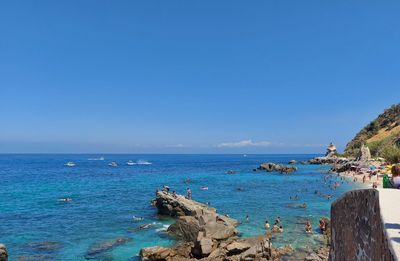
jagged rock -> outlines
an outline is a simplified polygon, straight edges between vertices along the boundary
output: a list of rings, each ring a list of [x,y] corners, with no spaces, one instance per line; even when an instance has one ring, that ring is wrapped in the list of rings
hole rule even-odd
[[[166,260],[171,254],[171,249],[158,246],[154,246],[156,247],[150,247],[141,249],[140,254],[143,260],[152,260],[156,261],[161,260]]]
[[[172,194],[161,191],[157,193],[156,204],[155,204],[159,211],[159,213],[167,214],[172,216],[186,214],[186,215],[180,217],[175,224],[171,225],[168,231],[184,240],[193,242],[196,240],[199,231],[205,231],[207,237],[217,240],[227,239],[239,233],[235,227],[240,223],[238,221],[225,216],[219,215],[217,214],[215,209],[208,206],[186,198],[180,195],[174,196]]]
[[[172,234],[187,242],[169,248],[161,247],[156,247],[144,248],[139,252],[143,260],[170,261],[194,261],[200,259],[204,261],[229,261],[272,260],[271,244],[268,237],[265,236],[241,239],[236,236],[238,232],[235,227],[240,223],[228,217],[217,214],[215,209],[205,205],[178,195],[173,195],[166,192],[158,192],[156,200],[154,202],[160,213],[178,217],[176,223],[170,226],[168,231]]]
[[[228,256],[236,255],[241,253],[245,251],[251,247],[251,245],[246,242],[234,242],[230,244],[226,247],[226,248]]]
[[[337,150],[336,146],[332,143],[331,142],[327,148],[327,150],[325,156],[326,157],[334,157],[336,155],[337,151]]]
[[[356,159],[358,161],[365,162],[371,160],[371,154],[369,148],[367,147],[363,144],[362,145]]]
[[[0,261],[8,261],[8,253],[5,245],[4,244],[0,244]]]
[[[175,224],[170,225],[167,231],[180,239],[186,241],[195,241],[197,237],[200,230],[200,226],[199,222],[195,217],[189,216],[182,216],[178,218],[178,219]]]
[[[193,243],[182,243],[170,248],[162,247],[159,246],[144,248],[141,249],[139,255],[141,256],[142,260],[163,261],[168,261],[191,260],[191,251],[193,247]]]
[[[295,160],[292,160],[287,163],[289,164],[295,164],[299,163]]]
[[[225,250],[221,248],[218,248],[211,252],[211,253],[208,257],[209,260],[225,260],[226,255],[226,251]]]
[[[241,254],[241,259],[246,260],[254,260],[252,259],[256,258],[257,254],[258,253],[257,248],[256,246],[252,246]]]
[[[312,253],[303,259],[305,260],[303,261],[322,261],[322,260],[317,254],[313,253]]]
[[[293,166],[287,166],[279,164],[271,163],[264,163],[260,165],[256,170],[262,171],[273,172],[277,172],[284,173],[288,174],[293,172],[297,170],[297,167]]]
[[[209,237],[206,237],[204,232],[200,232],[198,235],[198,236],[194,245],[194,248],[192,252],[195,256],[200,257],[206,257],[211,254],[214,249],[214,244],[213,240]]]

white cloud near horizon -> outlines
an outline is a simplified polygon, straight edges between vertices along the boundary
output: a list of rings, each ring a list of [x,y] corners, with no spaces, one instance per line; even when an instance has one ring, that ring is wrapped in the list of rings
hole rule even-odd
[[[216,147],[221,148],[234,148],[253,147],[267,147],[273,145],[273,143],[268,141],[262,141],[254,142],[250,139],[248,140],[244,140],[236,142],[227,142],[218,144]]]
[[[215,147],[220,148],[237,148],[262,147],[286,147],[290,148],[291,147],[295,148],[302,147],[325,147],[328,145],[324,144],[310,144],[312,143],[300,144],[298,143],[288,144],[280,142],[262,141],[254,141],[250,139],[246,140],[245,140],[234,142],[226,142],[215,145]]]

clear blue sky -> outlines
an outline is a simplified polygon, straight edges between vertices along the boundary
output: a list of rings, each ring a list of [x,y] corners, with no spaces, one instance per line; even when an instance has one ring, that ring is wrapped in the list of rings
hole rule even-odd
[[[324,145],[333,140],[341,149],[357,131],[390,105],[399,102],[400,84],[400,1],[93,1],[33,1],[1,1],[0,6],[0,152],[100,152],[143,153],[304,153],[324,152]]]

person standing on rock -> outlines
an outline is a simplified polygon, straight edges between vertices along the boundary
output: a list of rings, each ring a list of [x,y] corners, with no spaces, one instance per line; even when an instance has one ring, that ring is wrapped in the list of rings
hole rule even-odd
[[[191,200],[192,198],[192,193],[190,188],[187,188],[187,198]]]

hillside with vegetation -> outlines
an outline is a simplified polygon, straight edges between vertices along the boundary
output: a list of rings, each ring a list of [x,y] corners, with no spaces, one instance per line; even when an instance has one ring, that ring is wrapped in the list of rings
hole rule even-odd
[[[382,157],[391,163],[395,163],[400,162],[400,104],[396,104],[387,109],[374,120],[365,127],[346,145],[345,154],[349,156],[356,156],[358,153],[363,143],[370,149],[372,157]]]

